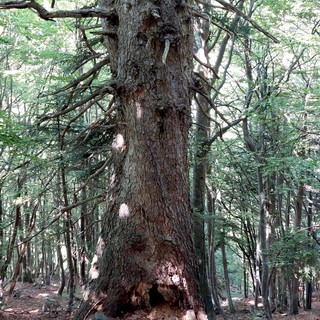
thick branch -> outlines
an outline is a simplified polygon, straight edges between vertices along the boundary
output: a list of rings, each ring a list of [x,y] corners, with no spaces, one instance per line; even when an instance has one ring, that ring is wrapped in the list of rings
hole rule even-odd
[[[252,152],[256,152],[257,150],[257,144],[256,142],[251,135],[249,131],[247,118],[244,118],[242,122],[243,135],[245,144],[248,150]]]
[[[0,9],[32,9],[36,11],[40,18],[47,20],[52,20],[55,18],[75,18],[94,17],[107,18],[115,14],[115,12],[111,10],[112,11],[107,11],[100,8],[88,8],[73,10],[61,10],[50,12],[41,5],[35,1],[31,0],[27,1],[23,0],[24,1],[8,1],[0,3]]]

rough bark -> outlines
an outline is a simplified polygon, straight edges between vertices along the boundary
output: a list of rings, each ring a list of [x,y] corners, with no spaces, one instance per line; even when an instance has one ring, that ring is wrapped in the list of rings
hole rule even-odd
[[[90,272],[90,280],[85,297],[87,302],[79,312],[75,319],[84,319],[92,309],[100,304],[109,316],[122,316],[128,319],[124,312],[139,309],[153,309],[162,304],[166,304],[173,308],[177,307],[194,312],[194,319],[200,319],[203,315],[199,293],[198,278],[195,253],[192,237],[192,219],[189,195],[188,172],[188,133],[190,117],[190,96],[189,87],[192,69],[192,45],[193,41],[192,20],[187,8],[180,5],[180,1],[100,1],[101,8],[115,9],[116,15],[104,21],[105,30],[111,30],[110,37],[105,40],[110,56],[111,70],[114,77],[112,84],[116,91],[115,100],[119,124],[117,134],[112,145],[115,166],[113,179],[110,183],[110,190],[104,224]]]

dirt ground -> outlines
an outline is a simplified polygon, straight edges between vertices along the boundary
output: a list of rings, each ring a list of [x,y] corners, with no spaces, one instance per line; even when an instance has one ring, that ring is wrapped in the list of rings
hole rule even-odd
[[[75,305],[71,312],[67,312],[67,297],[58,299],[57,297],[58,285],[53,284],[49,286],[40,287],[36,287],[31,284],[25,284],[17,283],[16,289],[21,295],[18,297],[12,297],[2,309],[0,309],[0,320],[45,320],[49,319],[66,320],[72,319],[76,310],[79,305],[79,301]],[[237,312],[233,315],[229,315],[231,320],[248,320],[259,319],[259,310],[255,314],[253,311],[253,299],[242,299],[234,299],[234,304]],[[320,320],[320,295],[313,296],[312,310],[307,311],[301,310],[297,316],[288,316],[284,313],[275,312],[273,315],[273,319],[294,320],[292,319],[303,320]],[[164,315],[165,309],[155,314],[136,313],[135,315],[128,316],[128,319],[144,320],[153,319],[153,320],[168,319]],[[58,301],[59,306],[56,313],[44,312],[42,309],[44,301],[46,297]],[[218,315],[216,320],[222,320],[222,317]],[[175,319],[179,319],[176,313]],[[7,298],[6,292],[4,298]],[[92,317],[87,318],[92,320]]]
[[[15,290],[20,293],[20,297],[12,297],[8,302],[6,293],[5,291],[4,298],[6,301],[5,307],[0,310],[0,320],[21,320],[25,319],[32,320],[36,320],[40,319],[43,320],[50,319],[65,320],[72,319],[73,313],[67,313],[67,298],[57,298],[58,285],[54,285],[37,287],[31,284],[25,284],[17,283]],[[57,312],[44,312],[42,309],[44,302],[46,298],[53,299],[59,303],[59,307],[57,308]],[[9,290],[9,285],[5,288]]]
[[[262,317],[263,313],[262,310],[254,310],[254,299],[252,298],[245,299],[235,298],[233,300],[234,306],[236,310],[236,315],[229,315],[231,320],[254,320],[263,319]],[[320,294],[316,293],[312,300],[312,309],[306,311],[301,308],[298,315],[289,316],[284,312],[275,311],[272,316],[272,319],[293,320],[320,320]],[[224,320],[219,314],[216,320]],[[227,305],[222,305],[226,311],[227,309]],[[262,302],[257,306],[262,308]]]

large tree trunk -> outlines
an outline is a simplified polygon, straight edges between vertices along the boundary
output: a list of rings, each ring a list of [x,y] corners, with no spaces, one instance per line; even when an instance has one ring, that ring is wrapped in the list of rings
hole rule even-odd
[[[90,309],[89,304],[94,305],[102,304],[104,310],[109,316],[122,315],[128,320],[127,310],[144,309],[151,313],[161,305],[168,305],[168,317],[177,308],[194,315],[191,319],[200,319],[203,315],[198,283],[198,276],[194,246],[192,238],[192,217],[189,199],[188,164],[188,133],[190,118],[190,96],[189,87],[192,69],[192,45],[193,41],[192,20],[186,6],[180,5],[180,1],[167,0],[159,1],[118,1],[100,1],[100,5],[107,10],[115,9],[114,16],[104,21],[105,27],[111,37],[105,40],[110,54],[111,69],[114,76],[115,102],[118,112],[118,131],[112,146],[115,164],[114,176],[110,184],[110,196],[107,200],[108,208],[105,216],[104,225],[90,273],[90,280],[86,298],[88,302],[79,312],[76,319],[83,319]]]

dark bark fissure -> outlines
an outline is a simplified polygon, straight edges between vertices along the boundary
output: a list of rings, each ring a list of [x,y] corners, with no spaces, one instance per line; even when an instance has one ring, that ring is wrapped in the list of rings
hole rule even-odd
[[[106,37],[106,45],[110,55],[111,69],[117,84],[115,102],[118,112],[118,130],[112,145],[113,154],[115,165],[113,178],[110,184],[110,193],[102,231],[90,272],[90,281],[87,289],[86,298],[88,302],[79,312],[76,318],[82,319],[95,307],[100,304],[108,315],[121,315],[128,311],[138,309],[152,309],[163,304],[186,311],[191,309],[197,314],[202,314],[202,306],[199,295],[197,267],[192,237],[192,219],[189,198],[188,167],[188,133],[190,118],[190,98],[189,87],[192,69],[192,46],[193,36],[190,16],[186,8],[180,7],[176,1],[100,1],[101,6],[115,9],[118,18],[104,20],[104,30],[112,30],[117,36]]]

